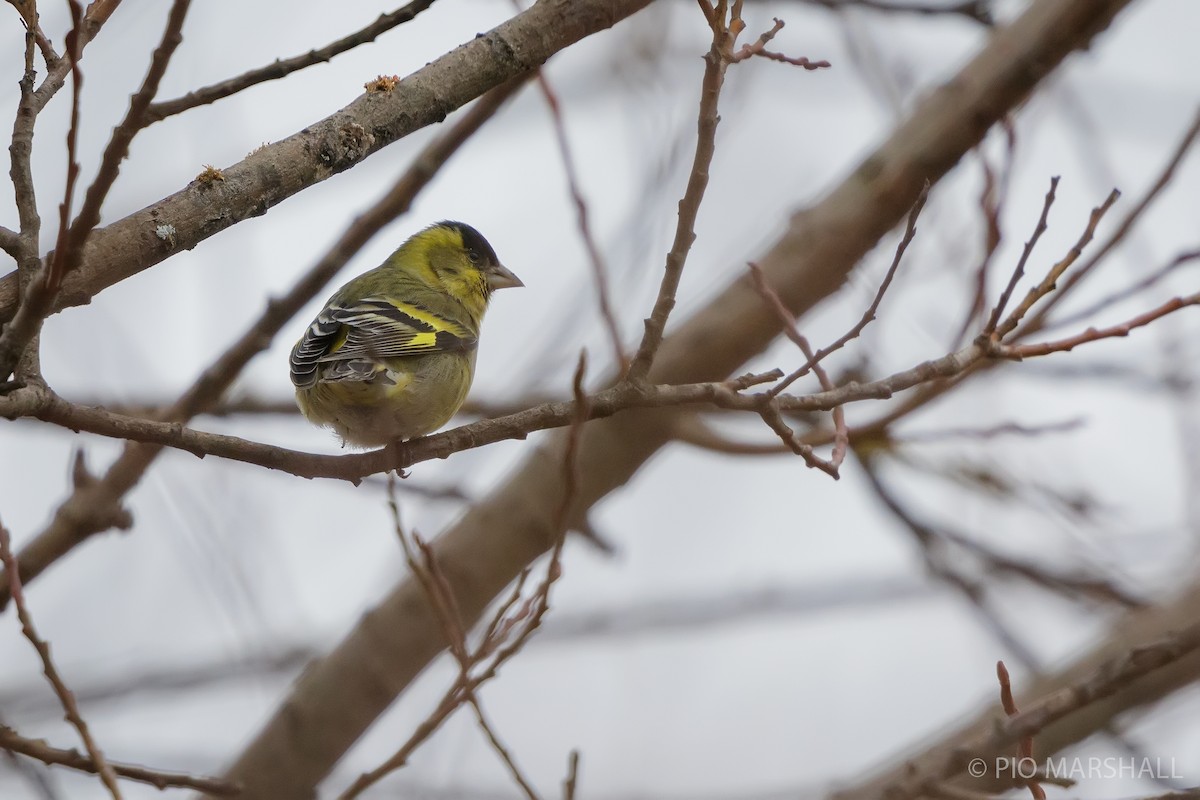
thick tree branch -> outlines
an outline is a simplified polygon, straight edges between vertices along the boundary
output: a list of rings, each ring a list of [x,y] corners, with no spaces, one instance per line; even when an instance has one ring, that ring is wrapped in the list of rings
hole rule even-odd
[[[1011,787],[1004,774],[997,776],[991,760],[1003,754],[1023,737],[1036,733],[1038,752],[1048,756],[1107,728],[1122,712],[1157,701],[1200,678],[1200,627],[1195,622],[1200,609],[1200,585],[1194,585],[1165,605],[1132,612],[1120,621],[1100,644],[1058,672],[1035,679],[1018,702],[1025,711],[1016,717],[1002,721],[1000,709],[991,706],[966,725],[947,732],[936,744],[869,779],[831,795],[831,800],[866,800],[881,797],[911,798],[936,796],[933,787],[942,782],[975,793],[993,795]],[[971,758],[983,758],[988,769],[981,778],[969,778],[964,774]]]

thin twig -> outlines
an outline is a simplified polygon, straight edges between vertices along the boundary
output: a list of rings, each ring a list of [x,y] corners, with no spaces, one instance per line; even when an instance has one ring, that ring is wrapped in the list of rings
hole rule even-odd
[[[468,701],[475,714],[478,725],[485,735],[493,750],[497,753],[508,770],[510,775],[528,800],[540,800],[539,796],[528,780],[517,765],[509,749],[503,744],[493,726],[485,714],[477,694],[472,691]]]
[[[995,306],[983,331],[984,335],[990,335],[997,327],[1016,286],[1024,274],[1026,264],[1040,238],[1048,227],[1048,215],[1056,197],[1056,190],[1061,176],[1052,176],[1050,186],[1045,196],[1043,207],[1039,219],[1031,236],[1027,241],[1007,285],[1001,294]]]
[[[893,259],[870,305],[856,324],[848,331],[830,345],[814,354],[799,368],[783,378],[766,393],[770,396],[776,396],[780,394],[799,378],[804,376],[828,356],[859,336],[869,323],[875,320],[880,304],[894,277],[904,254],[914,238],[917,230],[916,222],[928,198],[929,184],[927,183],[909,213],[905,232],[897,246]]]
[[[575,800],[575,796],[577,787],[580,756],[578,750],[572,750],[569,756],[568,763],[568,770],[564,785],[563,796],[564,800]]]
[[[783,20],[775,18],[773,27],[761,34],[756,42],[745,45],[731,56],[731,63],[737,63],[756,56],[779,62],[801,67],[807,70],[812,71],[831,67],[830,61],[822,60],[813,61],[805,57],[791,57],[779,52],[765,50],[765,47],[785,25]]]
[[[1009,673],[1002,660],[995,665],[1000,687],[1000,694],[1002,707],[1006,715],[1011,718],[1019,715],[1019,710],[1014,701]],[[1019,757],[1023,760],[1033,760],[1033,736],[1031,734],[1020,738],[1018,746]],[[1046,795],[1036,778],[1026,780],[1026,785],[1030,790],[1033,800],[1046,800]]]
[[[571,197],[576,210],[577,225],[589,259],[596,288],[600,314],[610,341],[618,372],[624,372],[628,364],[612,304],[608,269],[591,229],[588,207],[582,191],[557,95],[542,70],[538,69],[536,80],[550,112],[554,130]]]
[[[669,316],[674,307],[683,269],[692,245],[696,239],[695,224],[709,179],[709,170],[715,150],[715,137],[719,120],[718,107],[733,41],[729,41],[729,32],[723,17],[706,5],[705,0],[699,0],[699,5],[704,12],[713,31],[713,43],[704,57],[705,65],[697,123],[697,139],[693,162],[685,192],[679,204],[678,221],[672,247],[668,254],[657,298],[650,316],[644,321],[645,331],[640,345],[627,373],[628,380],[636,382],[645,380],[662,339]]]
[[[979,205],[984,223],[984,235],[983,252],[975,271],[974,294],[962,324],[953,340],[955,348],[961,345],[976,324],[977,319],[985,312],[990,271],[993,260],[1003,239],[1002,220],[1003,210],[1007,202],[1015,155],[1016,135],[1011,119],[1005,117],[1000,122],[1005,134],[1005,158],[998,174],[985,154],[982,143],[977,149],[983,173],[984,183],[980,194]]]
[[[925,443],[956,439],[988,440],[994,438],[1011,435],[1034,437],[1039,437],[1049,433],[1062,433],[1075,431],[1083,427],[1085,420],[1078,417],[1058,422],[1032,425],[1010,422],[979,428],[940,428],[935,430],[907,433],[893,437],[892,441],[899,443]]]
[[[1104,216],[1120,196],[1118,189],[1113,189],[1102,204],[1092,210],[1088,223],[1080,237],[1063,258],[1054,265],[1040,283],[1029,290],[1021,304],[1006,318],[1004,322],[984,335],[1000,342],[1012,332],[1035,304],[1055,290],[1058,281],[1066,271],[1079,258],[1087,244],[1092,241],[1097,227]]]
[[[46,678],[59,700],[67,720],[77,731],[102,782],[115,800],[120,800],[121,796],[117,783],[116,775],[91,735],[88,725],[80,712],[74,696],[63,680],[51,657],[49,644],[38,635],[25,601],[18,563],[12,552],[9,532],[0,523],[0,559],[6,571],[8,593],[13,601],[23,634],[37,652]]]
[[[1065,327],[1082,323],[1110,307],[1154,286],[1182,266],[1200,260],[1200,248],[1180,252],[1166,264],[1142,279],[1125,288],[1103,297],[1092,304],[1067,316],[1059,317],[1045,324],[1042,330]]]
[[[1200,292],[1184,297],[1175,297],[1159,306],[1136,316],[1122,323],[1102,328],[1090,327],[1076,335],[1057,340],[1031,344],[995,345],[992,352],[998,357],[1016,359],[1069,351],[1080,345],[1109,338],[1127,336],[1132,330],[1149,324],[1160,318],[1184,308],[1200,305]]]
[[[872,11],[889,13],[912,14],[923,16],[962,16],[987,27],[993,26],[995,21],[991,11],[992,0],[961,0],[955,3],[911,3],[905,0],[803,0],[805,3],[835,11],[851,8],[859,8]]]
[[[278,59],[266,66],[251,70],[235,77],[189,92],[181,97],[151,104],[147,111],[147,124],[151,124],[199,106],[210,104],[262,83],[283,78],[301,69],[329,61],[334,57],[361,45],[372,42],[382,34],[411,20],[431,6],[435,0],[415,0],[394,11],[382,14],[369,25],[320,49],[314,49],[300,55],[285,59]]]
[[[182,41],[182,27],[192,0],[174,0],[161,38],[141,86],[131,99],[126,115],[114,130],[105,149],[95,178],[85,194],[84,203],[66,235],[65,243],[56,250],[51,261],[51,291],[56,290],[60,279],[80,262],[84,242],[92,230],[99,222],[102,205],[118,175],[121,163],[128,154],[131,141],[147,124],[146,112],[154,98],[175,50]],[[82,41],[71,47],[74,52],[81,52]]]
[[[236,796],[240,791],[238,784],[218,778],[166,771],[111,761],[107,763],[116,775],[122,778],[149,784],[159,789],[174,788],[185,788],[201,791],[208,795],[225,796]],[[58,765],[85,772],[97,773],[96,762],[74,750],[55,748],[42,740],[23,737],[7,726],[0,725],[0,749],[25,756],[49,765]]]
[[[834,384],[816,356],[808,340],[798,331],[795,318],[767,282],[764,274],[757,264],[751,262],[749,266],[755,287],[782,325],[786,336],[799,347],[824,391],[834,390]],[[835,432],[833,451],[829,460],[824,461],[812,453],[797,449],[797,453],[803,456],[810,465],[821,468],[836,479],[848,447],[848,436],[843,410],[839,407],[832,410]],[[795,448],[798,442],[790,428],[782,420],[772,401],[763,410],[763,420]]]
[[[82,53],[81,29],[84,11],[78,0],[69,0],[68,4],[72,19],[72,28],[66,36],[66,56],[70,65],[72,88],[70,119],[67,137],[67,159],[66,184],[59,210],[59,227],[55,251],[62,254],[67,252],[74,193],[80,170],[80,166],[77,160],[77,142],[80,123],[80,102],[83,77],[79,64]],[[51,296],[59,290],[65,267],[62,259],[57,257],[50,260],[46,282],[46,290]]]
[[[1087,278],[1112,250],[1120,244],[1172,180],[1177,169],[1200,136],[1200,105],[1195,116],[1151,186],[1143,196],[1120,221],[1113,232],[1076,271],[1066,278],[1051,297],[1025,321],[1015,338],[1021,338],[1044,327],[1052,309],[1072,294],[1080,283]]]

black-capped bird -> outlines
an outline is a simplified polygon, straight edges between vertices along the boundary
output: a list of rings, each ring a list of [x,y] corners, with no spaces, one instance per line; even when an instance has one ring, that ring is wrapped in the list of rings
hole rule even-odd
[[[380,266],[351,280],[334,294],[292,350],[289,370],[301,411],[313,423],[333,429],[347,444],[371,447],[425,435],[443,426],[463,404],[472,381],[481,321],[493,291],[524,284],[500,263],[492,247],[477,230],[461,222],[443,221],[414,234]]]

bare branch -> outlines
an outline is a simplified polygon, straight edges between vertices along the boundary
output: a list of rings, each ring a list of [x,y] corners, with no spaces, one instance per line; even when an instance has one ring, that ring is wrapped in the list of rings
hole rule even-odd
[[[46,678],[59,700],[67,720],[77,731],[102,782],[115,800],[120,800],[121,796],[114,771],[95,742],[71,692],[61,677],[51,657],[49,644],[38,635],[25,601],[17,561],[12,552],[9,534],[6,528],[0,523],[0,561],[4,564],[7,580],[8,593],[14,603],[23,634],[37,652]]]
[[[740,62],[756,56],[801,67],[807,70],[812,71],[824,68],[828,68],[832,65],[826,60],[812,61],[805,57],[791,57],[781,53],[767,50],[764,48],[785,25],[783,21],[775,17],[773,27],[761,35],[755,43],[745,45],[730,57],[732,63]]]
[[[580,756],[578,750],[572,750],[568,760],[568,771],[563,788],[563,800],[575,800],[577,785]]]
[[[1104,297],[1092,304],[1067,316],[1057,318],[1045,324],[1042,329],[1065,327],[1082,323],[1093,318],[1102,311],[1139,293],[1156,285],[1166,277],[1172,274],[1180,267],[1193,262],[1200,261],[1200,248],[1180,252],[1166,264],[1135,283]]]
[[[707,405],[756,413],[808,464],[834,476],[849,438],[840,406],[861,400],[890,398],[896,393],[931,381],[963,375],[991,358],[1019,359],[1066,351],[1087,343],[1125,335],[1162,317],[1200,303],[1199,293],[1171,300],[1124,323],[1101,329],[1091,328],[1067,339],[1037,344],[997,344],[983,337],[968,347],[874,381],[833,386],[825,374],[823,391],[804,395],[741,394],[747,388],[780,377],[779,371],[747,376],[734,381],[673,385],[621,384],[588,397],[588,419],[602,418],[631,409]],[[578,411],[576,402],[551,402],[516,413],[477,422],[367,453],[335,456],[311,454],[187,428],[179,424],[132,418],[69,403],[44,386],[21,389],[0,400],[0,416],[32,416],[76,430],[182,449],[199,456],[215,455],[311,478],[324,477],[357,482],[369,474],[406,468],[418,462],[508,439],[523,438],[533,431],[566,426]],[[811,446],[797,438],[780,416],[780,411],[826,411],[835,411],[834,455],[829,462],[816,456]]]
[[[808,465],[820,469],[835,478],[839,477],[838,471],[848,448],[848,436],[843,410],[839,407],[833,410],[835,432],[833,453],[828,461],[816,456],[811,447],[799,441],[792,430],[783,420],[772,398],[763,408],[761,414],[763,419],[797,454],[802,456]],[[820,364],[807,340],[796,327],[796,320],[773,289],[768,284],[760,268],[752,261],[749,265],[755,287],[773,313],[783,326],[785,335],[798,346],[817,377],[823,390],[830,391],[835,388],[827,373]]]
[[[1077,241],[1063,258],[1054,264],[1040,283],[1029,290],[1021,304],[1006,318],[1004,322],[985,335],[998,342],[1012,332],[1035,304],[1055,290],[1058,281],[1066,271],[1079,258],[1087,244],[1093,239],[1097,227],[1104,216],[1120,196],[1120,191],[1113,189],[1103,203],[1092,211],[1087,225]],[[1030,241],[1035,242],[1038,235],[1037,231]],[[1048,211],[1049,199],[1045,210]]]
[[[1186,297],[1176,297],[1155,308],[1134,317],[1123,323],[1102,328],[1090,327],[1078,334],[1063,339],[1033,344],[996,345],[992,351],[999,357],[1017,359],[1059,352],[1067,352],[1080,345],[1108,338],[1127,336],[1132,330],[1147,325],[1160,318],[1184,308],[1200,304],[1200,292]]]
[[[1000,682],[1000,704],[1007,716],[1014,717],[1020,714],[1013,696],[1013,685],[1008,676],[1008,670],[1003,661],[996,661],[996,677]],[[1020,753],[1020,758],[1033,759],[1033,735],[1021,736],[1016,752]],[[1034,800],[1046,800],[1046,792],[1034,777],[1026,782]]]
[[[991,731],[959,743],[952,752],[931,754],[930,758],[906,763],[907,776],[888,785],[884,795],[895,800],[915,800],[936,784],[963,774],[971,758],[994,758],[1004,753],[1007,748],[1037,734],[1041,730],[1073,713],[1122,690],[1139,680],[1167,668],[1200,649],[1200,624],[1192,624],[1177,633],[1150,644],[1138,647],[1107,661],[1077,683],[1063,687],[1020,713],[995,722]]]
[[[1200,136],[1200,105],[1194,118],[1146,194],[1130,210],[1121,220],[1112,234],[1093,252],[1092,256],[1064,281],[1058,288],[1054,296],[1050,298],[1027,320],[1018,333],[1018,338],[1041,329],[1047,325],[1048,316],[1055,306],[1076,289],[1080,282],[1086,279],[1114,248],[1120,244],[1172,180],[1177,169]]]
[[[434,0],[414,0],[394,11],[382,14],[371,24],[322,48],[286,59],[279,59],[268,65],[215,84],[192,91],[178,98],[152,103],[147,110],[147,125],[199,106],[210,104],[262,83],[283,78],[301,69],[329,61],[334,57],[361,45],[372,42],[385,32],[410,21],[433,4]]]
[[[587,204],[583,196],[557,96],[543,71],[539,69],[537,73],[537,82],[550,111],[569,190],[576,210],[578,228],[589,258],[596,287],[599,310],[612,346],[616,368],[623,372],[628,364],[611,301],[607,266],[592,233]]]
[[[892,0],[803,0],[803,2],[835,11],[839,11],[849,8],[857,8],[885,13],[912,14],[924,16],[961,16],[988,27],[994,25],[995,21],[991,11],[992,0],[961,0],[957,2],[937,3],[914,3]]]
[[[1007,285],[1001,294],[984,329],[984,334],[989,335],[996,329],[1005,310],[1010,298],[1018,283],[1024,274],[1026,264],[1042,234],[1047,230],[1048,215],[1055,200],[1059,176],[1052,176],[1050,186],[1045,197],[1041,215],[1030,238],[1026,242],[1025,246]]]
[[[500,740],[484,713],[476,693],[478,688],[497,674],[500,666],[518,653],[541,624],[549,608],[549,591],[561,573],[561,558],[568,509],[576,491],[576,446],[567,445],[564,457],[564,490],[556,538],[544,577],[530,598],[517,607],[526,573],[522,573],[508,599],[497,607],[478,646],[470,649],[451,581],[439,564],[432,548],[414,535],[411,545],[401,523],[394,493],[395,483],[389,480],[389,504],[407,562],[430,604],[451,651],[459,665],[459,674],[435,709],[400,748],[380,766],[361,775],[339,796],[339,800],[351,800],[389,774],[403,767],[413,752],[463,703],[471,704],[482,730],[524,794],[531,800],[538,800],[538,796]],[[569,434],[575,439],[587,418],[588,406],[583,387],[586,359],[582,353],[573,383],[576,411]]]
[[[928,198],[929,184],[927,183],[909,213],[905,232],[897,246],[893,260],[870,305],[856,324],[846,333],[830,345],[808,358],[805,364],[782,379],[768,391],[768,395],[778,395],[798,379],[806,374],[829,355],[841,348],[850,341],[858,337],[869,323],[875,320],[877,311],[886,292],[890,286],[903,256],[916,234],[916,222]]]
[[[107,763],[118,777],[153,785],[158,789],[175,788],[195,789],[214,796],[236,796],[241,788],[235,783],[217,778],[165,771],[116,762]],[[73,750],[68,750],[52,747],[43,740],[29,739],[19,735],[11,728],[0,724],[0,749],[25,756],[49,765],[58,765],[85,772],[97,774],[96,761]]]
[[[696,238],[695,224],[709,179],[709,169],[715,150],[715,137],[719,120],[718,103],[736,34],[729,33],[721,8],[721,18],[706,5],[706,0],[699,0],[713,32],[712,45],[704,57],[705,65],[697,123],[697,138],[692,167],[685,192],[679,204],[679,214],[674,240],[667,258],[657,298],[650,317],[645,320],[645,331],[640,345],[627,373],[629,381],[645,380],[662,339],[668,318],[675,305],[675,299],[688,254]]]

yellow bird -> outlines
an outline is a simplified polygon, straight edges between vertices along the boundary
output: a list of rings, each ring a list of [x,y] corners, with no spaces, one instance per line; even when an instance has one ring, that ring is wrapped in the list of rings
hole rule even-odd
[[[333,429],[347,444],[371,447],[425,435],[443,426],[461,406],[472,383],[481,321],[493,291],[524,284],[500,263],[493,248],[477,230],[461,222],[445,221],[429,226],[406,241],[380,266],[350,281],[333,295],[290,353],[290,374],[299,407],[312,423]]]

